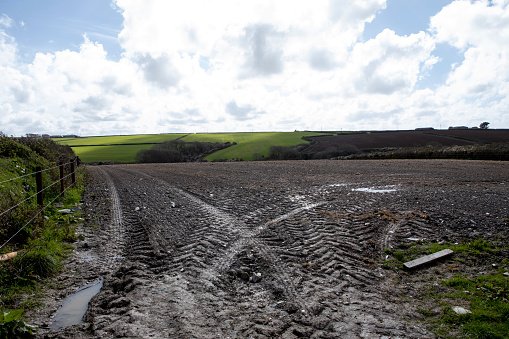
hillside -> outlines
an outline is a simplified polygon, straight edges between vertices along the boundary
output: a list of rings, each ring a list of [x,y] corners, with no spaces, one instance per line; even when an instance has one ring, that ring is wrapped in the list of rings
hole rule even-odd
[[[252,160],[261,157],[269,157],[270,146],[292,146],[309,143],[302,138],[322,134],[318,132],[253,132],[249,133],[210,133],[188,134],[156,134],[121,136],[92,137],[69,139],[54,139],[59,143],[71,146],[74,151],[84,163],[101,162],[107,162],[130,163],[135,162],[136,154],[139,150],[149,149],[156,144],[178,139],[188,142],[203,142],[236,143],[235,145],[207,156],[204,160],[211,161],[222,159],[227,160],[235,159]]]
[[[314,154],[329,151],[334,148],[343,149],[347,146],[362,152],[371,151],[379,149],[391,148],[423,147],[428,145],[439,146],[448,146],[481,145],[495,143],[504,143],[509,142],[509,130],[491,130],[471,129],[469,130],[452,130],[400,131],[391,131],[347,133],[341,133],[332,136],[312,137],[305,138],[314,144],[304,150],[303,153]]]

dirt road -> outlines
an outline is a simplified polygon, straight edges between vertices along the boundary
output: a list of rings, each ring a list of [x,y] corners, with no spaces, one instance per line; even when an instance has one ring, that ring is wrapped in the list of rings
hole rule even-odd
[[[77,259],[86,258],[77,269],[90,271],[88,279],[104,278],[104,287],[91,303],[83,324],[61,332],[43,331],[44,335],[51,337],[206,338],[262,338],[271,337],[294,338],[426,338],[434,336],[418,322],[419,315],[409,296],[393,284],[394,272],[381,269],[383,250],[413,237],[436,241],[483,236],[487,238],[507,231],[504,219],[508,217],[509,164],[499,162],[433,161],[403,161],[320,161],[130,165],[90,167],[97,183],[87,189],[86,204],[89,225],[97,225],[78,245]]]

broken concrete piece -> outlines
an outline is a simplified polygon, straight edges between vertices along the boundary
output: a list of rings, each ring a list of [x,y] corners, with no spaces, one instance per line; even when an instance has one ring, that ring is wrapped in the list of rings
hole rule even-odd
[[[448,256],[452,254],[454,252],[453,251],[449,249],[445,249],[445,250],[440,251],[420,258],[407,262],[403,264],[405,268],[409,269],[413,269],[425,264],[429,263]]]
[[[471,311],[466,309],[462,307],[457,306],[453,306],[455,307],[452,307],[452,310],[456,313],[460,315],[469,314],[467,313],[472,313]]]

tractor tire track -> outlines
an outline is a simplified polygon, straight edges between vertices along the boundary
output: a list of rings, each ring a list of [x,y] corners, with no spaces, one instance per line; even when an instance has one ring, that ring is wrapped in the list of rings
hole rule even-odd
[[[124,244],[123,250],[114,256],[123,258],[91,306],[89,319],[94,336],[215,338],[220,337],[315,337],[361,336],[368,337],[385,335],[406,336],[409,327],[401,325],[398,319],[385,312],[386,302],[377,289],[381,276],[365,255],[365,248],[380,238],[380,228],[356,217],[370,212],[378,199],[365,196],[360,203],[348,203],[338,198],[351,195],[351,188],[343,185],[314,186],[294,193],[281,189],[277,198],[265,199],[272,191],[262,189],[243,201],[243,190],[228,190],[232,195],[220,189],[201,193],[195,189],[189,190],[190,184],[174,185],[163,173],[129,166],[112,166],[100,169],[108,183],[112,199],[112,221],[124,234],[115,241]],[[391,241],[386,237],[379,247]]]

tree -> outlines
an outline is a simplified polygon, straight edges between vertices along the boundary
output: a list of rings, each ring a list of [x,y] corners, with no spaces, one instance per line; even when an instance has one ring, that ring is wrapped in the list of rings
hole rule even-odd
[[[488,125],[491,123],[488,122],[483,122],[478,126],[482,129],[488,129]]]

